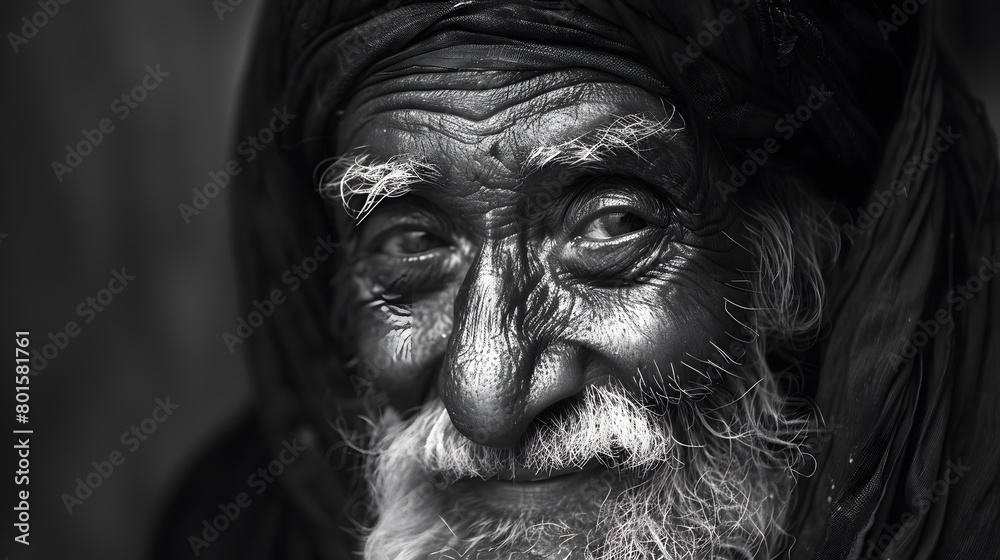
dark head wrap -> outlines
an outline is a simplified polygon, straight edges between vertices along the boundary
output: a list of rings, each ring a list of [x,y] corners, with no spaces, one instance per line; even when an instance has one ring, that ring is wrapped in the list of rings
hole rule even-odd
[[[1000,548],[998,361],[1000,298],[989,280],[960,308],[951,289],[978,275],[983,257],[992,264],[998,256],[996,146],[981,109],[951,77],[933,44],[930,2],[901,26],[892,23],[894,7],[883,1],[715,0],[684,2],[586,0],[579,2],[417,2],[273,0],[266,4],[247,80],[238,137],[255,134],[278,107],[297,115],[276,142],[241,174],[232,194],[242,284],[239,299],[247,305],[281,285],[281,274],[310,255],[318,239],[336,236],[314,182],[314,168],[330,154],[337,120],[349,94],[365,81],[412,70],[550,68],[555,64],[592,68],[669,98],[708,132],[698,142],[713,142],[738,160],[772,134],[775,121],[805,102],[814,87],[824,87],[834,95],[770,161],[761,175],[787,173],[809,177],[821,192],[871,216],[868,232],[851,238],[828,281],[829,329],[805,358],[811,396],[832,430],[816,454],[816,473],[801,479],[795,491],[792,558],[986,558]],[[350,558],[349,516],[355,515],[350,463],[331,424],[358,414],[357,390],[344,367],[350,352],[330,335],[333,266],[328,260],[245,344],[256,377],[262,437],[274,454],[295,436],[312,447],[281,476],[282,497],[275,516],[261,516],[266,527],[246,536],[245,557]],[[908,173],[908,166],[931,151],[941,129],[960,137],[924,174]],[[895,180],[906,195],[892,194],[891,209],[873,213]],[[916,336],[930,321],[938,326],[933,335]]]

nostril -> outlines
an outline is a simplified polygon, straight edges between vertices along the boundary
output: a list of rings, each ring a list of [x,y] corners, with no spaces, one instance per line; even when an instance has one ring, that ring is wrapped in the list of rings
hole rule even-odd
[[[527,422],[523,422],[524,416],[518,413],[511,413],[500,410],[486,411],[481,404],[465,410],[457,410],[447,407],[454,426],[466,437],[477,444],[498,449],[507,449],[515,446],[524,432]]]
[[[497,429],[490,425],[484,424],[478,431],[465,435],[479,445],[500,449],[509,449],[514,447],[520,439],[525,430],[518,425],[498,425]]]
[[[456,367],[457,363],[453,362],[451,371],[442,375],[440,392],[442,399],[456,428],[469,439],[481,445],[496,448],[510,448],[516,445],[537,415],[583,390],[585,380],[576,349],[556,345],[548,347],[528,371],[517,371],[513,368]],[[483,360],[482,356],[474,362],[467,362],[468,366],[499,365],[495,360]]]
[[[585,378],[582,360],[583,353],[580,348],[553,342],[540,355],[534,367],[528,401],[524,413],[533,418],[546,409],[582,391],[585,383]]]
[[[583,399],[583,388],[536,411],[525,410],[518,420],[508,417],[498,417],[491,419],[485,416],[479,416],[483,421],[474,426],[461,427],[452,416],[453,422],[460,432],[472,441],[480,445],[501,449],[509,449],[515,447],[530,430],[542,429],[547,425],[557,424],[580,407]]]

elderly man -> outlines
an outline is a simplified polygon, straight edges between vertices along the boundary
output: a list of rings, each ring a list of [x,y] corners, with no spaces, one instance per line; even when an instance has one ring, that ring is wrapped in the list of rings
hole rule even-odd
[[[257,411],[203,465],[184,491],[158,547],[163,557],[324,558],[416,559],[421,558],[986,558],[1000,547],[997,467],[998,379],[993,338],[1000,304],[989,281],[998,271],[996,147],[979,108],[956,86],[932,44],[932,5],[818,1],[614,2],[340,2],[298,0],[268,3],[247,83],[240,138],[251,136],[277,111],[291,115],[273,150],[262,152],[233,193],[246,313],[258,312],[244,341],[260,386]]]

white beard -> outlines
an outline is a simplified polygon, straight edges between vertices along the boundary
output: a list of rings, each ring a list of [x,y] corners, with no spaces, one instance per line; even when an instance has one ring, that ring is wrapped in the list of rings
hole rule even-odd
[[[715,387],[704,397],[671,399],[660,416],[619,386],[588,387],[581,398],[561,415],[536,423],[514,450],[497,450],[476,444],[456,431],[439,399],[430,402],[417,415],[404,421],[390,415],[375,427],[375,447],[367,469],[378,519],[366,539],[365,559],[392,560],[435,558],[684,559],[769,557],[781,540],[783,517],[802,453],[800,444],[809,423],[803,418],[787,418],[782,412],[782,399],[770,372],[756,372],[756,385],[744,378],[726,377],[727,391]],[[519,508],[515,513],[498,511],[461,488],[519,467],[536,473],[581,466],[596,457],[606,467],[573,488],[567,500],[550,508]]]

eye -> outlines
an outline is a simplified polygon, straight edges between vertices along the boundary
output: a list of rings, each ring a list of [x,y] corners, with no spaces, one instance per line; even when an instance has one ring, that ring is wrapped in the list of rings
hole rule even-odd
[[[595,217],[583,223],[578,229],[576,237],[588,240],[605,240],[626,235],[646,228],[648,224],[644,219],[633,213],[621,210],[603,211]]]
[[[429,251],[448,246],[447,242],[441,238],[425,230],[409,229],[394,229],[383,234],[377,252],[390,256],[402,257],[418,255]]]
[[[561,261],[567,272],[594,285],[614,285],[637,277],[654,265],[665,240],[669,238],[671,210],[666,202],[655,194],[651,187],[639,181],[620,177],[598,177],[583,186],[565,209],[561,238],[565,243],[561,252]]]

